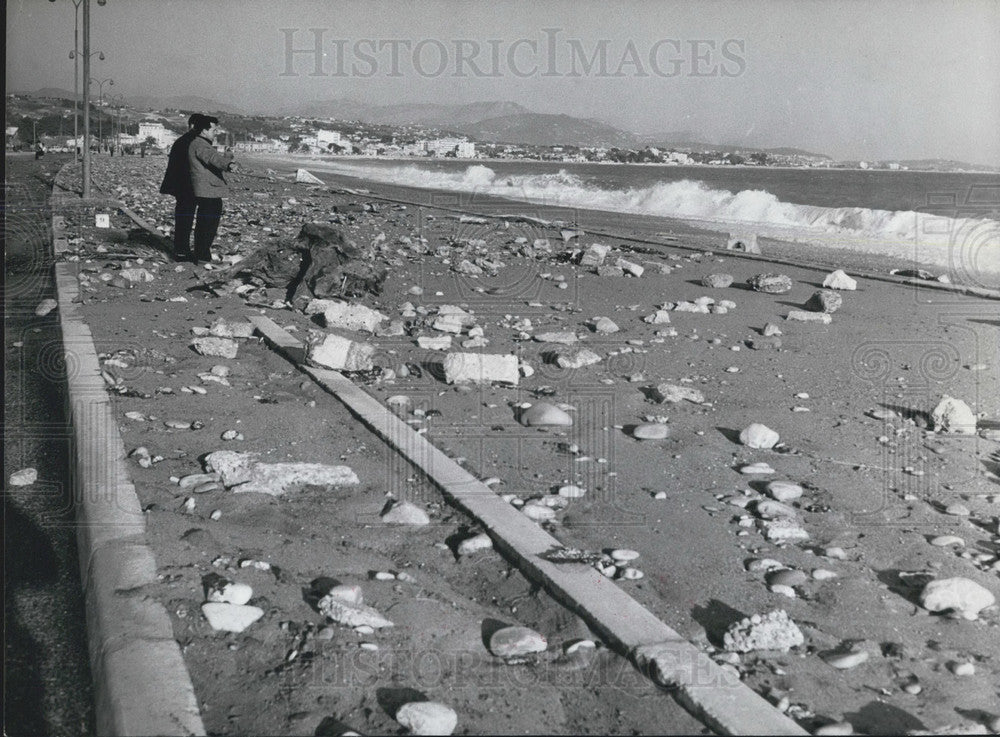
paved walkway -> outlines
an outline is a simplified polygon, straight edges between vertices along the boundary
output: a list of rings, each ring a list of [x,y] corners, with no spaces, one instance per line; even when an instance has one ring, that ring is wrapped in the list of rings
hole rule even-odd
[[[54,297],[51,267],[48,200],[52,177],[68,157],[35,158],[16,154],[6,156],[5,207],[5,317],[4,458],[6,472],[4,502],[5,646],[4,731],[12,735],[81,735],[94,733],[92,698],[71,496],[68,483],[69,435],[64,412],[64,368],[56,313],[37,318],[35,308],[42,299]],[[26,466],[38,469],[38,481],[31,486],[7,488],[8,475]]]

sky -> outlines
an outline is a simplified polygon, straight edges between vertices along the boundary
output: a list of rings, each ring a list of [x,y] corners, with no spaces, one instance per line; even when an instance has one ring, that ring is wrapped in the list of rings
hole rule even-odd
[[[349,97],[371,104],[510,100],[537,112],[594,118],[643,135],[688,131],[699,140],[746,145],[798,147],[843,159],[875,160],[945,158],[1000,166],[1000,3],[995,0],[708,0],[692,1],[490,0],[110,0],[102,7],[91,1],[92,50],[106,53],[103,62],[94,57],[93,78],[114,80],[114,92],[127,95],[198,95],[256,112],[273,112],[304,102]],[[58,87],[73,90],[73,0],[7,0],[6,82],[8,91]]]

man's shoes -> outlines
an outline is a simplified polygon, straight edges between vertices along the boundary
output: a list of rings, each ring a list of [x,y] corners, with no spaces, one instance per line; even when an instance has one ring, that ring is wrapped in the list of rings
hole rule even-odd
[[[194,255],[192,251],[179,251],[174,253],[174,260],[177,262],[194,262],[196,263]]]

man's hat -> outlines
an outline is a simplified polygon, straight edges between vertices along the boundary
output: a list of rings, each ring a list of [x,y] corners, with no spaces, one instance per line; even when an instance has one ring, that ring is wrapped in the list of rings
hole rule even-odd
[[[208,128],[212,125],[218,125],[219,121],[217,117],[213,116],[209,116],[201,113],[193,113],[189,119],[189,127],[194,127],[203,130]]]

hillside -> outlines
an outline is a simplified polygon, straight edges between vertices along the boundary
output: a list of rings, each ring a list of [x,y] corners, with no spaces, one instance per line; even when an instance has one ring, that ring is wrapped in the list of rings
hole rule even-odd
[[[637,144],[637,138],[632,134],[595,120],[577,118],[562,114],[556,115],[531,113],[520,114],[486,119],[475,123],[452,127],[479,141],[502,143],[521,143],[529,145],[564,145],[629,147]]]

